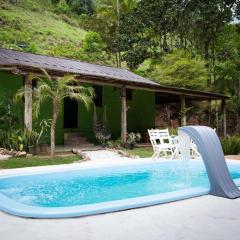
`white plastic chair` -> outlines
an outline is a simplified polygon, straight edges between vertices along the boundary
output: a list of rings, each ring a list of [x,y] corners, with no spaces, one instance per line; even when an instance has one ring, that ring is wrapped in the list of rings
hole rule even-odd
[[[198,151],[196,144],[194,143],[192,139],[190,141],[190,155],[193,157],[199,157],[201,156],[199,152]],[[172,158],[177,155],[181,154],[179,148],[178,136],[177,136],[174,138],[175,144],[176,147],[175,148],[174,155],[173,153]]]
[[[198,151],[196,144],[194,143],[192,139],[191,138],[190,147],[190,152],[193,157],[196,156],[196,157],[200,157],[201,156],[199,152]]]
[[[164,153],[165,156],[167,156],[169,152],[171,155],[171,160],[176,153],[177,145],[176,147],[177,143],[170,135],[168,129],[149,129],[148,132],[153,149],[154,153],[151,157],[155,159],[160,156],[161,153]]]

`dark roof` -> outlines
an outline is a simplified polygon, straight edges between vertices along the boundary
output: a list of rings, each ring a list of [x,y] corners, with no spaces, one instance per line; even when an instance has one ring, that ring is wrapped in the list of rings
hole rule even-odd
[[[157,85],[157,83],[144,78],[129,71],[125,69],[105,66],[101,65],[88,63],[69,59],[42,55],[22,52],[13,50],[5,49],[0,49],[0,65],[4,66],[5,65],[19,65],[31,67],[36,68],[43,68],[47,70],[51,70],[53,69],[57,71],[61,71],[76,74],[97,76],[121,80],[148,84]]]
[[[50,74],[59,75],[67,73],[75,74],[85,78],[83,79],[89,79],[101,82],[119,84],[125,84],[125,85],[133,88],[138,87],[147,89],[151,89],[156,91],[174,94],[183,94],[187,96],[194,96],[199,98],[208,99],[206,98],[216,99],[227,98],[226,96],[219,94],[172,87],[164,86],[133,73],[125,69],[94,64],[64,58],[28,53],[20,51],[13,50],[0,48],[0,70],[10,70],[16,68],[26,72],[37,71],[41,68],[46,69]]]

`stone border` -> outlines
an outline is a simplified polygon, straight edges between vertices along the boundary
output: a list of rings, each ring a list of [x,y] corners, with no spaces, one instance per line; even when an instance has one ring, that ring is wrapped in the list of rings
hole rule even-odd
[[[130,153],[126,152],[123,150],[115,148],[106,148],[106,150],[112,151],[124,157],[136,159],[141,158],[137,155],[134,155]]]
[[[17,157],[26,157],[27,155],[28,154],[24,151],[20,151],[14,150],[13,149],[9,150],[4,148],[0,148],[0,156],[2,155],[12,157],[10,156]]]

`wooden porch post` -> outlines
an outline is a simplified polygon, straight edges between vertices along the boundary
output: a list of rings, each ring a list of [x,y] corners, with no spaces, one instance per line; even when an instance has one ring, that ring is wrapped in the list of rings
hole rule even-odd
[[[25,78],[25,85],[24,102],[24,121],[25,129],[29,131],[32,131],[32,83],[31,79],[27,76]]]
[[[227,135],[227,127],[226,112],[226,101],[224,98],[222,101],[222,112],[223,114],[222,127],[223,136],[226,137]]]
[[[186,103],[185,96],[181,95],[180,98],[180,100],[181,114],[182,112],[181,117],[181,126],[185,126],[186,124],[186,115],[185,111]]]
[[[216,131],[218,134],[219,125],[219,123],[218,114],[219,116],[218,111],[218,102],[219,101],[215,100],[215,113],[216,127]]]
[[[127,112],[126,95],[126,88],[124,85],[121,89],[121,140],[122,144],[125,144],[126,143],[127,133]]]

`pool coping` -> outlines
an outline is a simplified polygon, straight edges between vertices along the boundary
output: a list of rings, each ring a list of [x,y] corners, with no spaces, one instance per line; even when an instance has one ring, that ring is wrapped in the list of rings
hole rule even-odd
[[[165,193],[163,193],[133,198],[129,198],[121,200],[117,200],[93,204],[88,204],[80,206],[64,207],[43,207],[31,206],[20,203],[11,199],[0,193],[0,210],[16,216],[31,218],[63,218],[78,217],[103,213],[113,212],[117,211],[149,206],[154,205],[176,201],[209,194],[211,188],[205,187],[196,187],[198,188],[193,188]],[[40,174],[55,172],[61,172],[74,170],[76,171],[82,169],[91,169],[108,168],[120,166],[144,164],[177,161],[181,160],[172,160],[166,159],[159,161],[152,160],[142,161],[137,163],[135,162],[116,164],[111,164],[95,166],[78,166],[77,168],[72,166],[67,165],[66,167],[57,168],[53,168],[49,170],[32,171],[29,170],[16,173],[0,174],[0,179],[8,177],[21,176]],[[240,162],[236,160],[227,160],[227,162],[233,164],[240,165]],[[234,180],[238,187],[240,186],[240,178]]]

